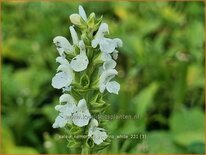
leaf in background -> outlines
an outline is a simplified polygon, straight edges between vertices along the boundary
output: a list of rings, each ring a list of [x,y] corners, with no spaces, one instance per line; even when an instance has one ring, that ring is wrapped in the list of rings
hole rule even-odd
[[[136,107],[138,114],[142,117],[144,117],[147,111],[150,107],[153,101],[153,98],[158,89],[159,85],[155,82],[149,85],[149,86],[145,88],[135,97],[134,97],[133,101]]]
[[[2,142],[2,150],[0,152],[4,154],[38,154],[38,151],[31,147],[23,146],[17,146],[15,145],[12,133],[8,127],[4,126],[3,125],[2,132],[2,139],[5,139]]]
[[[205,130],[204,123],[204,114],[200,109],[196,108],[197,109],[184,109],[180,112],[181,111],[174,112],[170,119],[170,125],[171,131],[174,137],[173,138],[175,142],[183,146],[187,146],[195,142],[198,142],[205,143],[205,137],[204,128]]]
[[[187,84],[189,88],[193,88],[198,87],[204,88],[204,73],[203,68],[201,68],[197,65],[193,65],[189,66],[187,73]]]
[[[147,134],[147,136],[146,140],[143,141],[143,143],[145,146],[147,153],[155,153],[160,154],[164,153],[165,154],[169,152],[170,153],[183,153],[183,150],[174,144],[172,140],[172,136],[169,132],[163,131],[155,131]],[[143,148],[138,146],[142,144],[139,144],[137,147],[138,153],[144,153],[145,150],[140,149]]]

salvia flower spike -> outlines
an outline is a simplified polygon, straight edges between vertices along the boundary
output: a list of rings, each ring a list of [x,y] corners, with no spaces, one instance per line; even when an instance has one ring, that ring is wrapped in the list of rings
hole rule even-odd
[[[73,25],[69,27],[72,43],[62,36],[56,36],[53,40],[59,54],[56,59],[56,62],[60,64],[57,69],[57,72],[52,79],[52,86],[57,89],[62,89],[63,94],[59,97],[59,105],[55,105],[55,110],[59,112],[52,127],[55,128],[65,128],[73,138],[68,139],[68,148],[76,148],[76,150],[81,150],[81,154],[90,153],[95,153],[104,148],[110,144],[110,140],[108,136],[108,132],[104,127],[105,121],[95,117],[97,116],[105,111],[109,104],[102,99],[106,92],[118,94],[120,88],[120,84],[114,80],[115,76],[119,74],[115,68],[117,64],[116,61],[118,57],[118,47],[122,47],[122,43],[121,39],[117,38],[112,39],[107,37],[109,34],[109,28],[108,24],[102,22],[102,17],[96,19],[96,15],[93,13],[87,16],[82,6],[79,6],[79,14],[75,13],[69,16]],[[75,138],[79,135],[86,135],[86,137],[82,139]]]

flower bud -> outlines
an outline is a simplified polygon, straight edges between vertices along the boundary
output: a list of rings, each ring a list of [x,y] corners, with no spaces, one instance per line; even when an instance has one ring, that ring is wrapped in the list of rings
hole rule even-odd
[[[81,18],[79,14],[73,14],[71,15],[70,16],[70,21],[75,25],[81,25],[81,20],[80,22]]]
[[[95,13],[91,13],[90,15],[87,23],[88,23],[88,27],[91,29],[93,29],[93,28],[95,24]]]

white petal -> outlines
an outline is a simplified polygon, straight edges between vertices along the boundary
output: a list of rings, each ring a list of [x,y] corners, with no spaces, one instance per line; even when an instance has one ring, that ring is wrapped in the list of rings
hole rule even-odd
[[[77,107],[78,107],[78,111],[80,111],[86,116],[90,118],[91,116],[91,115],[88,109],[87,104],[85,99],[81,99],[83,100],[80,100]]]
[[[54,38],[53,41],[57,47],[58,48],[63,48],[60,50],[64,50],[66,52],[70,52],[74,49],[73,48],[70,43],[66,38],[61,36],[58,36]]]
[[[72,38],[73,44],[77,45],[79,41],[78,36],[73,26],[71,26],[69,27]]]
[[[73,24],[77,25],[81,25],[80,18],[81,20],[81,16],[78,14],[74,14],[70,15],[70,20]]]
[[[79,112],[75,113],[74,113],[72,117],[73,123],[78,126],[81,127],[88,125],[89,121],[91,118],[91,116],[86,113],[82,113]]]
[[[111,55],[107,53],[101,52],[101,57],[102,61],[107,61],[112,59]]]
[[[84,42],[82,41],[84,40],[80,40],[79,42],[80,54],[82,54],[86,55],[86,51]]]
[[[96,48],[99,43],[101,39],[102,38],[98,38],[98,37],[92,40],[92,47],[95,48]]]
[[[64,94],[60,96],[59,101],[61,103],[65,102],[68,103],[76,104],[77,103],[75,99],[69,94]]]
[[[73,77],[70,75],[64,72],[60,72],[56,74],[52,79],[52,85],[54,88],[61,89],[62,88],[70,85],[72,81]]]
[[[98,121],[97,120],[93,118],[90,123],[90,126],[95,127],[99,126],[98,125]]]
[[[63,57],[60,56],[56,58],[56,62],[57,62],[61,64],[69,64],[69,62],[67,61],[68,60]]]
[[[87,103],[86,103],[85,99],[83,99],[79,101],[77,108],[77,112],[73,114],[73,120],[74,124],[80,127],[87,125],[88,125],[90,118],[91,120],[91,115],[87,107]]]
[[[118,94],[118,93],[120,89],[120,84],[115,81],[111,81],[113,82],[108,82],[107,85],[107,87],[106,87],[108,91],[108,92],[116,94]]]
[[[112,69],[116,67],[116,62],[112,59],[105,61],[103,65],[103,69],[105,70],[110,69]]]
[[[121,39],[117,38],[114,38],[116,39],[112,39],[116,42],[116,47],[122,47],[123,45],[123,43]]]
[[[100,144],[108,137],[105,131],[101,131],[98,129],[96,129],[93,134],[93,139],[95,144],[99,145]]]
[[[86,55],[82,54],[80,54],[78,55],[72,59],[71,63],[71,67],[74,71],[78,72],[82,71],[86,69],[89,63],[89,61]]]
[[[87,21],[87,17],[85,12],[82,6],[80,4],[79,9],[79,15],[85,20],[83,21]]]
[[[114,69],[107,69],[109,70],[105,70],[100,76],[100,84],[105,83],[106,83],[111,80],[114,76],[118,74],[118,72]]]
[[[103,93],[106,87],[107,86],[103,83],[101,83],[99,87],[100,92]]]
[[[118,56],[118,52],[119,51],[115,50],[114,51],[112,54],[113,59],[116,60],[117,60]]]
[[[85,99],[81,99],[79,102],[77,108],[78,106],[79,110],[83,111],[88,110],[86,100]]]
[[[59,111],[61,115],[61,116],[66,117],[70,117],[71,116],[75,108],[75,104],[69,103],[68,103],[64,105],[59,105],[55,106],[55,110]],[[72,118],[68,118],[70,119]]]
[[[103,38],[105,34],[108,34],[109,32],[108,24],[104,23],[102,23],[99,28],[95,36],[97,38]]]
[[[97,46],[100,42],[103,37],[104,39],[104,35],[107,33],[109,33],[108,24],[104,23],[102,23],[99,28],[95,36],[95,39],[92,40],[92,47],[94,48],[98,47]]]
[[[94,134],[93,133],[98,125],[98,121],[97,120],[93,118],[94,119],[91,119],[89,128],[88,132],[88,136],[90,137]]]
[[[100,50],[103,52],[107,53],[111,53],[115,50],[116,46],[116,42],[113,40],[108,38],[105,38],[101,39],[101,40],[99,44],[100,46]]]
[[[54,128],[59,128],[60,127],[61,128],[65,126],[67,122],[68,121],[60,116],[57,116],[53,125],[51,126]]]
[[[65,57],[65,54],[64,53],[65,51],[66,50],[60,47],[56,47],[58,52],[61,57]]]

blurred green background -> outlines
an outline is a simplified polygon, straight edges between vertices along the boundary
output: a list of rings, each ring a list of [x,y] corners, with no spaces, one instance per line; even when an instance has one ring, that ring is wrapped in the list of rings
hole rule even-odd
[[[205,140],[204,95],[204,13],[204,2],[87,2],[82,3],[87,13],[95,12],[97,16],[105,16],[103,21],[109,24],[111,37],[120,37],[125,45],[120,50],[117,69],[120,73],[117,79],[121,85],[120,95],[109,95],[107,100],[111,105],[108,109],[107,114],[114,114],[139,115],[140,119],[130,120],[111,120],[107,127],[108,132],[112,135],[129,135],[129,139],[113,139],[111,144],[103,153],[198,153],[204,153]],[[3,2],[2,7],[2,75],[2,153],[73,153],[67,146],[66,139],[59,139],[57,134],[64,134],[64,130],[53,129],[52,125],[57,114],[54,108],[58,101],[61,92],[51,87],[51,80],[55,73],[58,64],[54,61],[58,54],[51,40],[58,35],[66,36],[71,41],[68,29],[70,24],[69,15],[78,11],[78,2],[73,3],[59,2]],[[141,134],[147,135],[145,139],[131,136]]]

